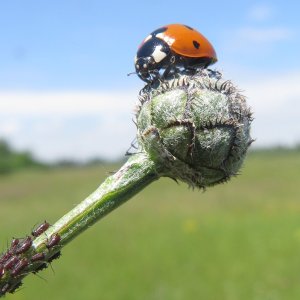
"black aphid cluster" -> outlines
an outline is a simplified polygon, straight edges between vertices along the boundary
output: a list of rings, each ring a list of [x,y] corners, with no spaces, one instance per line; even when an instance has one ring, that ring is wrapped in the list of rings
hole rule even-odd
[[[61,254],[60,251],[56,251],[61,239],[59,234],[55,234],[51,235],[45,244],[46,248],[43,252],[36,252],[32,246],[33,242],[33,239],[38,237],[50,227],[49,223],[45,221],[34,229],[31,233],[31,235],[24,238],[13,238],[9,248],[0,257],[0,297],[4,296],[7,293],[14,293],[22,284],[22,279],[26,274],[31,273],[35,274],[40,271],[48,267],[48,264],[52,262],[55,259],[59,258]]]

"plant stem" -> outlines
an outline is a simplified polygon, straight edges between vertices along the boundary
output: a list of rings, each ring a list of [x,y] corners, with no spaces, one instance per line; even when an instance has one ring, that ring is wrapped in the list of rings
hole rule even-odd
[[[77,206],[65,215],[53,225],[43,234],[33,241],[33,246],[37,252],[41,252],[46,246],[47,241],[49,237],[55,234],[59,234],[60,238],[59,246],[61,247],[66,244],[87,228],[123,203],[159,177],[159,176],[156,172],[154,162],[150,160],[145,153],[140,153],[132,156],[116,173],[109,177],[100,185],[98,189]]]

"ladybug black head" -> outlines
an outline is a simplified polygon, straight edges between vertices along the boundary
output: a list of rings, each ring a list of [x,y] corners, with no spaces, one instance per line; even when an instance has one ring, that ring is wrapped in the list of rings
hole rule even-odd
[[[163,41],[155,37],[151,36],[141,45],[138,51],[135,60],[135,68],[138,75],[142,80],[147,81],[151,80],[158,71],[162,63],[169,54],[170,52],[169,46]]]
[[[155,63],[154,59],[150,56],[148,57],[136,57],[135,64],[136,71],[139,77],[143,80],[147,81],[151,76],[150,77],[151,70],[153,70],[156,63]]]

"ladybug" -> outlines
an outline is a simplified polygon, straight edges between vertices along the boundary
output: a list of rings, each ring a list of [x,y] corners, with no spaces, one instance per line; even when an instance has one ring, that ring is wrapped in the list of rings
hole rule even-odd
[[[177,73],[191,74],[195,73],[197,69],[204,68],[216,62],[217,60],[216,52],[211,44],[201,33],[189,26],[181,24],[169,24],[171,25],[164,26],[154,31],[144,39],[138,49],[135,59],[135,67],[137,75],[144,81],[148,83],[152,83],[157,79],[165,79]]]

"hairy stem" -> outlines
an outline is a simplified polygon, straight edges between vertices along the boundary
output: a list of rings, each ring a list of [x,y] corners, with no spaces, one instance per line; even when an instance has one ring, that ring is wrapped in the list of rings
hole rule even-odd
[[[60,256],[60,250],[70,241],[97,221],[129,199],[159,177],[157,172],[155,163],[143,152],[132,156],[116,173],[109,177],[100,185],[98,189],[77,206],[65,215],[53,225],[34,239],[29,235],[23,239],[13,239],[11,245],[7,251],[0,256],[0,297],[4,296],[7,292],[12,293],[22,284],[22,280],[27,274],[36,273],[47,267],[50,262]],[[44,227],[48,227],[46,220],[36,232],[36,233]]]
[[[62,246],[66,244],[87,228],[123,203],[159,177],[156,172],[154,167],[154,163],[150,160],[146,154],[142,153],[135,155],[128,160],[119,171],[109,177],[100,185],[98,189],[72,210],[65,215],[53,225],[43,234],[33,241],[33,246],[36,250],[38,252],[45,248],[46,242],[49,237],[57,233],[60,237],[59,245]]]

